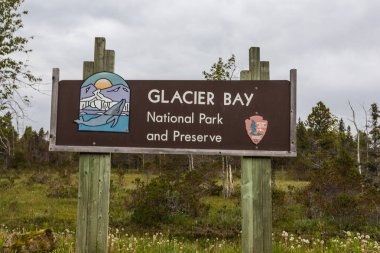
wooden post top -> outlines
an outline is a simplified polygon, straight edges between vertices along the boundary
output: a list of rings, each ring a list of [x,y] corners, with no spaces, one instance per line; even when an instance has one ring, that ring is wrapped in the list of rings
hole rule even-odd
[[[261,61],[260,58],[260,47],[251,47],[249,50],[249,70],[242,70],[240,73],[240,79],[243,80],[270,80],[269,63],[269,61]]]
[[[106,47],[106,39],[103,37],[96,37],[95,39],[94,50],[94,61],[84,61],[83,64],[83,79],[86,79],[93,74],[99,72],[103,71],[114,72],[115,60],[115,51],[113,50],[107,50]]]

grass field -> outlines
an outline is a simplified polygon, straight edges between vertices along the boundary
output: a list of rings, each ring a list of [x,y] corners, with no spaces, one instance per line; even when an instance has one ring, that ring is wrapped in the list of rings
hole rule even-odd
[[[307,187],[309,184],[309,182],[307,181],[286,180],[287,179],[280,179],[276,180],[276,188],[283,191],[287,191],[291,188],[299,189],[302,188]]]
[[[0,223],[8,226],[14,228],[20,227],[32,229],[39,227],[51,227],[63,230],[67,228],[71,229],[75,228],[77,208],[77,182],[78,184],[77,174],[70,175],[66,178],[62,179],[62,175],[58,172],[44,171],[42,177],[36,179],[36,174],[32,172],[25,172],[20,174],[12,175],[13,178],[10,180],[3,176],[0,180],[0,186],[3,185],[0,189]],[[111,179],[113,187],[111,189],[111,193],[114,198],[114,201],[119,202],[127,195],[128,190],[133,189],[134,186],[132,182],[137,178],[141,178],[141,180],[146,180],[143,174],[132,173],[121,176],[113,172]]]
[[[52,222],[64,225],[72,225],[74,220],[76,219],[76,206],[77,202],[76,198],[49,198],[46,193],[48,189],[47,185],[41,184],[32,184],[28,182],[28,175],[21,175],[20,178],[15,179],[10,187],[4,187],[0,192],[0,210],[1,214],[0,219],[0,224],[5,224],[9,226],[16,227],[18,226],[33,229],[35,224],[44,224],[46,227],[52,225]]]
[[[110,252],[241,252],[240,231],[240,205],[238,196],[227,200],[220,196],[210,196],[202,200],[203,203],[210,206],[207,216],[194,219],[189,217],[178,217],[169,224],[153,229],[148,234],[141,230],[134,230],[135,226],[129,226],[129,218],[131,214],[125,206],[125,200],[134,188],[133,181],[139,178],[144,181],[152,179],[152,175],[148,178],[145,174],[135,173],[112,173],[111,180],[111,191],[110,218],[112,229],[109,238]],[[55,171],[42,171],[38,172],[14,172],[0,177],[0,249],[6,236],[15,231],[32,231],[39,228],[51,228],[56,231],[60,247],[54,252],[74,252],[75,231],[77,206],[77,174],[66,174]],[[348,233],[343,233],[338,237],[322,239],[308,235],[291,235],[276,228],[273,243],[273,252],[380,252],[379,243],[367,235]],[[276,188],[286,192],[290,189],[299,189],[307,186],[309,182],[290,180],[280,176],[276,181]],[[239,189],[239,180],[235,180],[235,189]]]
[[[77,173],[71,174],[66,174],[57,171],[41,170],[38,172],[33,171],[9,172],[7,176],[3,174],[0,178],[0,223],[12,228],[19,228],[32,229],[44,227],[51,227],[55,229],[62,230],[67,228],[71,230],[75,229],[77,208],[77,186],[78,182]],[[135,173],[117,173],[117,171],[112,173],[111,178],[111,201],[110,205],[111,225],[116,223],[121,224],[128,222],[128,218],[130,214],[125,206],[125,199],[129,197],[129,191],[135,188],[133,181],[138,178],[146,182],[155,176],[150,174],[149,179],[145,174]],[[240,211],[239,202],[234,199],[224,199],[220,196],[211,196],[201,200],[211,207],[208,216],[202,219],[195,221],[205,226],[216,224],[222,226],[233,227],[233,231],[238,231],[240,226],[239,222],[240,216]],[[296,182],[280,180],[276,184],[284,188],[288,185],[292,184],[298,187],[302,186]],[[240,188],[239,180],[235,180],[235,190]],[[197,226],[193,229],[197,230]]]
[[[0,189],[0,224],[4,224],[10,227],[21,227],[33,229],[38,226],[53,227],[60,229],[68,228],[75,229],[77,206],[77,200],[76,196],[78,179],[76,174],[65,176],[55,171],[41,171],[40,178],[36,178],[36,172],[13,173],[11,181],[3,175],[0,181],[0,186],[3,185]],[[133,182],[137,177],[144,181],[150,180],[144,174],[134,173],[120,174],[116,173],[112,173],[111,180],[111,213],[119,213],[125,211],[124,202],[124,198],[128,197],[128,192],[134,188]],[[238,203],[230,198],[226,200],[221,197],[213,196],[202,200],[211,206],[209,218],[220,220],[225,223],[232,222],[225,214],[237,208]],[[298,188],[306,186],[309,183],[300,181],[284,180],[278,179],[275,185],[281,189],[286,190],[291,186]],[[235,190],[240,188],[239,180],[235,180]],[[235,216],[241,214],[236,212],[232,214]],[[49,194],[54,196],[49,198]],[[150,175],[150,179],[154,177]]]

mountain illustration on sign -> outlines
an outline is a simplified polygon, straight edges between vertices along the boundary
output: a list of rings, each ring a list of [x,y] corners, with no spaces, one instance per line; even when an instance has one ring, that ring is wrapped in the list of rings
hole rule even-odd
[[[80,99],[79,118],[73,121],[78,125],[78,131],[121,132],[129,132],[129,116],[130,94],[130,90],[128,84],[119,76],[115,74],[107,72],[100,72],[91,76],[85,80],[81,87]]]

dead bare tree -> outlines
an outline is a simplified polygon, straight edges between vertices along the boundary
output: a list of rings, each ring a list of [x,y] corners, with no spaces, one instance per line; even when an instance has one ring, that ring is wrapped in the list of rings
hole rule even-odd
[[[368,112],[365,108],[363,104],[362,107],[362,108],[364,112],[365,116],[365,128],[366,140],[365,138],[366,146],[366,162],[370,161],[369,160],[369,143],[368,139],[369,133],[368,129],[369,129]]]
[[[195,170],[194,169],[194,158],[193,154],[189,154],[191,155],[188,155],[189,162],[189,166],[187,167],[189,167],[189,171]]]
[[[231,164],[229,164],[228,171],[229,171],[229,175],[228,180],[229,178],[228,182],[229,180],[229,198],[233,192],[234,193],[233,177],[232,173],[232,169]]]
[[[355,111],[353,108],[349,100],[348,103],[352,112],[353,117],[352,120],[349,120],[354,124],[357,134],[357,156],[358,170],[359,174],[362,174],[361,164],[360,149],[360,131],[356,122]]]
[[[223,189],[223,195],[225,199],[230,198],[232,194],[234,191],[233,180],[232,167],[230,163],[229,164],[228,156],[221,156],[222,160],[222,177],[223,183],[222,181]]]

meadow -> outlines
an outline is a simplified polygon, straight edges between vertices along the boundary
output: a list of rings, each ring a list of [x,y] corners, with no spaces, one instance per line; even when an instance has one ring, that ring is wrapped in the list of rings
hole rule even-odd
[[[132,212],[128,211],[127,203],[136,187],[135,181],[141,181],[147,183],[157,176],[133,171],[126,173],[115,171],[111,177],[110,229],[109,238],[109,252],[241,252],[239,195],[235,196],[229,199],[225,199],[221,196],[207,196],[201,202],[209,207],[208,213],[195,219],[185,216],[177,216],[169,222],[158,226],[142,228],[131,222]],[[42,169],[38,171],[9,171],[0,177],[0,249],[7,236],[15,232],[32,231],[43,228],[52,228],[57,238],[58,248],[53,252],[74,252],[75,246],[75,232],[77,205],[76,199],[78,178],[76,172],[59,171],[47,169]],[[372,235],[361,233],[345,231],[335,232],[334,236],[327,236],[317,231],[313,233],[287,232],[279,224],[274,221],[273,246],[273,252],[380,252],[380,245],[377,238]],[[280,191],[290,195],[294,189],[301,189],[308,186],[309,182],[290,179],[286,179],[284,175],[278,174],[275,191]],[[235,189],[240,189],[238,178],[235,182]]]
[[[226,253],[236,253],[241,252],[241,241],[237,238],[233,240],[215,238],[209,239],[207,238],[191,240],[181,237],[174,237],[170,235],[166,235],[160,232],[152,234],[147,233],[137,236],[125,233],[124,229],[115,229],[110,232],[108,237],[109,245],[108,249],[110,253],[126,252],[135,253]],[[302,253],[306,252],[315,253],[373,253],[380,252],[380,243],[372,238],[368,235],[346,231],[342,232],[342,237],[332,238],[325,240],[318,238],[305,238],[291,234],[284,231],[278,235],[273,235],[273,253]],[[56,232],[57,244],[58,248],[52,252],[59,253],[75,253],[75,232],[67,229],[60,232]],[[5,226],[1,226],[0,231],[0,248],[6,237],[11,233],[25,231],[10,230]]]

